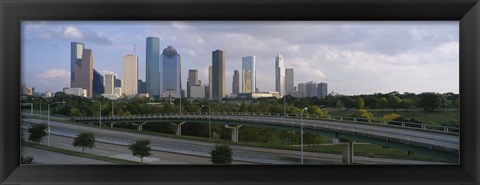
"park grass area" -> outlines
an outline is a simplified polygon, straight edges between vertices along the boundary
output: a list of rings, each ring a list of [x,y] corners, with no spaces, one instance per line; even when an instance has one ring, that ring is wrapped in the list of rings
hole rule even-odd
[[[86,158],[109,162],[117,164],[131,165],[138,164],[142,164],[139,162],[126,160],[109,157],[92,154],[79,152],[65,149],[56,147],[48,146],[40,144],[24,141],[26,142],[22,142],[22,146],[25,146],[38,149],[54,152],[68,155]]]
[[[367,111],[371,113],[376,117],[382,117],[385,115],[394,113],[401,115],[401,117],[405,119],[409,119],[413,118],[425,124],[442,125],[451,125],[452,120],[456,121],[460,121],[460,111],[437,111],[433,112],[418,110],[409,110],[401,109],[394,111],[391,109],[368,109]],[[331,117],[350,117],[359,110],[334,110],[330,111]]]
[[[409,160],[429,161],[436,162],[452,162],[431,156],[417,153],[410,154],[406,151],[392,148],[385,148],[382,146],[370,144],[356,144],[354,147],[354,155],[359,156],[377,158],[402,159]],[[235,143],[228,140],[211,139],[203,137],[183,135],[179,136],[174,134],[163,133],[150,131],[140,131],[131,129],[116,127],[100,127],[103,129],[113,130],[118,131],[131,133],[142,134],[172,138],[217,143],[224,143],[232,145],[243,146],[256,147],[274,149],[279,149],[299,151],[301,147],[297,146],[291,146],[282,144],[260,143],[249,143],[239,142]],[[304,151],[309,152],[341,154],[343,146],[339,145],[305,145]],[[98,125],[78,123],[67,120],[51,119],[53,121],[78,125],[98,128]],[[322,143],[329,141],[333,138],[326,137],[322,137]],[[44,119],[43,117],[38,119]]]

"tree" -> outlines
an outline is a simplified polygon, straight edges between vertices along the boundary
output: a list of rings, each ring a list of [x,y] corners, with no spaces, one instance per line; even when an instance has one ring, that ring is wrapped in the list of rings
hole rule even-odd
[[[337,100],[335,106],[336,109],[340,109],[344,108],[343,102],[341,100]]]
[[[381,98],[377,101],[376,107],[379,108],[385,108],[387,107],[389,102],[388,102],[387,98],[383,97]]]
[[[308,106],[308,111],[311,115],[315,115],[319,117],[320,118],[327,118],[331,115],[328,114],[328,112],[321,110],[318,106],[314,105],[310,105],[312,106]]]
[[[384,119],[382,120],[389,121],[395,120],[401,117],[401,115],[394,113],[390,113],[392,114],[387,114],[382,117]]]
[[[34,157],[29,156],[25,157],[21,156],[21,164],[36,164],[34,161]]]
[[[364,102],[363,98],[359,97],[358,97],[355,102],[355,104],[358,109],[362,109],[364,106]]]
[[[436,93],[423,93],[419,95],[420,99],[418,103],[420,107],[423,107],[425,111],[434,111],[438,109],[443,108],[445,105],[446,99],[443,95]]]
[[[369,119],[369,120],[374,118],[373,114],[364,109],[360,109],[357,113],[352,115],[352,117],[363,118]]]
[[[85,132],[77,135],[77,136],[72,143],[74,147],[80,147],[82,148],[82,152],[84,152],[85,148],[87,148],[91,149],[95,147],[95,138],[94,134],[90,132],[86,133]]]
[[[408,112],[408,110],[412,105],[413,101],[412,103],[412,100],[407,98],[408,99],[402,99],[401,104],[400,102],[400,107],[405,108]]]
[[[47,136],[47,131],[48,125],[45,123],[40,123],[42,124],[37,124],[33,125],[28,129],[29,135],[29,136],[28,140],[37,143],[41,143],[39,142],[43,141],[44,137]]]
[[[396,112],[396,108],[398,108],[400,106],[401,100],[398,96],[392,96],[390,99],[389,104],[390,102],[390,106],[394,109],[394,112]]]
[[[151,155],[150,150],[151,152],[150,141],[145,139],[146,140],[138,140],[134,143],[130,145],[129,146],[129,150],[131,150],[133,156],[140,157],[141,161],[142,164],[143,162],[143,158]]]
[[[243,112],[248,112],[248,108],[245,103],[246,102],[242,102],[240,106],[240,110],[238,111]]]
[[[211,160],[213,164],[231,164],[233,159],[233,155],[232,150],[229,145],[223,144],[218,144],[214,147],[216,148],[210,152],[211,156]]]

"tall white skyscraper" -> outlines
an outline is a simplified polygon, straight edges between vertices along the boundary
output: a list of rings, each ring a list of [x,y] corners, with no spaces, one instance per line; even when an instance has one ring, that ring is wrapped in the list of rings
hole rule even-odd
[[[286,68],[285,71],[285,86],[286,94],[290,94],[290,93],[295,91],[294,86],[294,69],[292,68]]]
[[[285,95],[285,73],[284,60],[283,56],[279,54],[276,58],[275,61],[275,68],[276,70],[275,75],[276,81],[275,86],[276,91],[280,93],[279,94],[281,97]]]
[[[242,92],[245,93],[253,93],[255,92],[256,84],[256,77],[255,60],[255,56],[247,56],[242,58]]]
[[[122,89],[123,93],[127,96],[134,96],[137,94],[138,88],[138,56],[134,54],[129,54],[123,57],[124,66],[123,64],[124,69],[123,80]]]
[[[105,78],[104,76],[105,82],[105,89],[104,94],[114,94],[114,84],[115,78],[116,78],[114,74],[105,74]]]

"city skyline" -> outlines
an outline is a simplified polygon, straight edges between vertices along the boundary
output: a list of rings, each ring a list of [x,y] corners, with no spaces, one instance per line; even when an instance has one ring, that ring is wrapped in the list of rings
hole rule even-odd
[[[182,54],[181,79],[187,79],[186,73],[190,69],[198,69],[201,81],[208,82],[208,68],[211,64],[211,52],[217,49],[225,51],[225,76],[229,77],[233,76],[233,71],[242,69],[242,57],[253,55],[257,56],[257,87],[262,91],[275,91],[275,57],[278,53],[284,56],[285,68],[295,69],[294,85],[311,81],[329,83],[329,90],[344,94],[369,94],[377,92],[384,93],[394,91],[419,93],[424,92],[459,92],[458,59],[458,22],[449,22],[322,22],[133,22],[101,24],[97,22],[25,22],[22,27],[23,33],[22,66],[24,84],[35,87],[37,92],[51,91],[55,92],[69,86],[68,52],[63,53],[63,44],[73,42],[84,43],[94,54],[95,68],[104,75],[112,72],[122,79],[122,66],[117,55],[122,56],[132,52],[136,43],[139,62],[139,79],[145,80],[145,52],[146,38],[151,36],[160,37],[160,49],[172,46]],[[136,36],[118,33],[125,27],[139,28],[142,24],[149,25],[152,32]],[[217,33],[218,39],[210,40],[208,36],[199,33]],[[227,85],[225,94],[231,94],[231,86]],[[232,84],[232,78],[225,78],[225,84]],[[297,28],[308,28],[315,30],[315,34],[306,30]],[[115,53],[108,52],[109,48],[115,48]],[[183,80],[181,86],[186,88],[186,80]],[[161,30],[175,30],[170,33]],[[127,39],[134,37],[134,43]],[[271,44],[277,47],[265,47]],[[225,45],[222,40],[231,45]],[[39,33],[32,35],[34,31]]]

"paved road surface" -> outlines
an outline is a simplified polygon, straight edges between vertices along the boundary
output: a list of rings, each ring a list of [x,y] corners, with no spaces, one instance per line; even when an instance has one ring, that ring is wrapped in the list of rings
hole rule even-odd
[[[71,137],[75,136],[80,132],[90,131],[95,133],[98,141],[114,144],[123,145],[127,145],[132,143],[138,139],[148,139],[152,141],[152,149],[169,153],[176,153],[170,160],[176,158],[178,154],[208,158],[210,155],[209,153],[215,144],[213,143],[172,138],[147,135],[130,133],[118,131],[99,129],[77,125],[60,123],[51,121],[52,131],[55,134]],[[255,163],[282,164],[299,164],[299,151],[260,148],[256,147],[238,146],[233,145],[232,147],[234,154],[234,160]],[[336,154],[332,154],[305,152],[304,156],[306,164],[341,164],[341,155]],[[354,156],[354,163],[371,164],[439,164],[435,162],[415,161],[409,160],[387,159],[374,158]],[[129,154],[129,151],[111,151],[116,154],[122,153]],[[25,119],[25,121],[41,122],[41,120],[29,119]],[[199,163],[210,164],[209,160],[203,161],[199,160]],[[183,162],[192,164],[192,161],[183,161]]]
[[[39,149],[28,147],[21,147],[21,155],[24,157],[30,156],[34,157],[34,162],[38,164],[52,164],[59,165],[76,164],[80,165],[89,164],[112,164],[114,163],[87,158],[85,158],[58,153]]]

